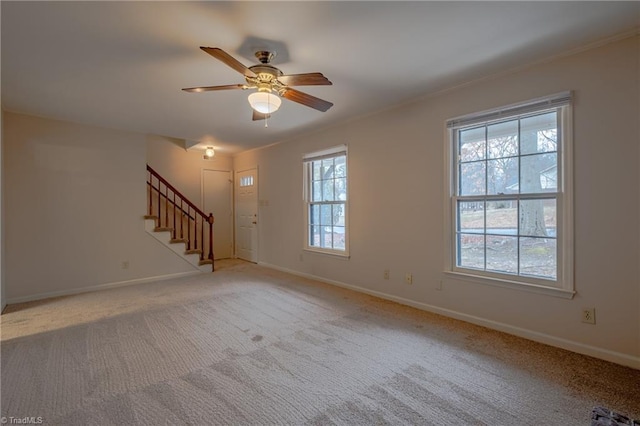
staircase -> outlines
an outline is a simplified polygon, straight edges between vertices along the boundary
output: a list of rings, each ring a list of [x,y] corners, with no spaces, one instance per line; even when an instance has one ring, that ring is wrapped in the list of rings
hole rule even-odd
[[[144,216],[145,222],[145,230],[155,238],[202,272],[214,271],[213,234],[213,228],[214,218],[212,213],[206,214],[183,195],[147,164],[147,185],[148,213]]]

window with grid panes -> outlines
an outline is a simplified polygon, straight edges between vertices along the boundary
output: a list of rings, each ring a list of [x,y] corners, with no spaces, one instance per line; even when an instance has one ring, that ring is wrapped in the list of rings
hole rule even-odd
[[[346,146],[341,146],[330,149],[304,155],[305,191],[305,249],[343,255],[348,255],[347,197],[347,153]]]
[[[509,283],[549,287],[572,293],[572,222],[570,158],[570,92],[560,94],[498,109],[474,114],[449,121],[451,162],[450,203],[451,259],[448,271]]]

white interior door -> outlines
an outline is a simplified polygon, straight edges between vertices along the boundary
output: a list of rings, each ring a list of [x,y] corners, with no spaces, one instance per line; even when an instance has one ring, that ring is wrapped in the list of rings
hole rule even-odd
[[[202,174],[203,184],[203,211],[206,213],[213,213],[214,217],[214,259],[222,259],[231,258],[233,254],[233,214],[232,207],[233,203],[232,188],[232,175],[230,171],[207,170],[203,170]]]
[[[257,195],[258,182],[257,169],[244,170],[236,173],[236,254],[238,258],[253,262],[258,262],[258,241],[257,232],[258,218],[257,214],[258,210],[258,193]]]

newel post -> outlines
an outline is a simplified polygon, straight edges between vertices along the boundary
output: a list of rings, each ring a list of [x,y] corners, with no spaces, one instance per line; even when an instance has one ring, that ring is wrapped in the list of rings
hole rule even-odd
[[[209,259],[211,259],[212,265],[212,273],[214,270],[214,264],[213,243],[213,230],[214,218],[211,212],[208,217],[209,229]]]

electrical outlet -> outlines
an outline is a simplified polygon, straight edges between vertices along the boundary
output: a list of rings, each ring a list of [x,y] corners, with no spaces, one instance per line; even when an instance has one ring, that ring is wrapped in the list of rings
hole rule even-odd
[[[129,261],[127,260],[124,261],[123,260],[121,265],[122,269],[128,269],[129,267]]]
[[[410,273],[406,273],[405,278],[406,285],[407,284],[412,284],[412,274]]]
[[[385,280],[388,280],[390,277],[390,273],[389,269],[385,269],[383,273],[383,276]]]
[[[582,321],[583,323],[594,324],[596,323],[595,318],[595,308],[584,308],[582,311]]]

